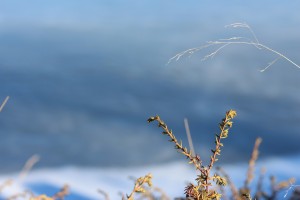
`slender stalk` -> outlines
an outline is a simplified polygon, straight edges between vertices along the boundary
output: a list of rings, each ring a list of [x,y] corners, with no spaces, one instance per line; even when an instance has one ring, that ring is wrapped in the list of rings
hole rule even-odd
[[[195,152],[192,139],[189,126],[188,119],[186,118],[184,118],[184,123],[186,131],[187,136],[190,149],[192,153],[192,156],[195,156]]]
[[[201,50],[206,49],[210,47],[222,45],[219,47],[211,53],[207,55],[206,54],[202,60],[202,61],[207,59],[209,58],[213,58],[215,55],[226,47],[230,45],[236,45],[234,44],[243,45],[249,45],[254,46],[258,49],[260,50],[264,49],[276,55],[278,57],[271,62],[267,65],[267,66],[260,70],[260,72],[263,72],[279,60],[279,58],[282,58],[290,63],[300,69],[300,65],[297,64],[289,58],[283,54],[265,45],[260,42],[259,41],[254,32],[248,24],[242,23],[235,23],[224,27],[241,28],[247,28],[250,32],[253,38],[252,39],[244,37],[233,37],[225,39],[221,39],[214,41],[210,41],[206,44],[199,47],[190,48],[190,49],[181,52],[169,59],[168,64],[174,60],[176,61],[178,60],[185,55],[188,55],[189,57],[195,53]]]
[[[3,102],[0,107],[0,112],[1,112],[9,99],[9,96],[7,96]]]

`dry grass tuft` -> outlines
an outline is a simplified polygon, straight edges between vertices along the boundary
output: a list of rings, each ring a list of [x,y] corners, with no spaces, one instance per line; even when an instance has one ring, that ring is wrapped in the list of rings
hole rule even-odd
[[[220,39],[213,41],[208,41],[207,44],[201,46],[188,49],[177,54],[171,58],[169,59],[168,64],[172,62],[173,61],[177,61],[182,58],[182,57],[187,55],[189,57],[193,55],[195,53],[202,50],[206,49],[210,47],[215,47],[216,49],[212,52],[206,55],[202,58],[202,61],[212,58],[219,53],[224,49],[229,46],[234,45],[248,45],[253,46],[259,50],[265,50],[269,52],[270,52],[276,56],[276,58],[267,64],[264,68],[260,70],[260,72],[264,72],[265,71],[274,64],[280,59],[283,59],[290,63],[294,66],[300,69],[300,65],[297,64],[289,58],[281,53],[265,45],[260,42],[259,41],[251,27],[248,24],[244,23],[234,23],[226,26],[224,27],[229,28],[244,28],[248,30],[251,34],[253,38],[241,37],[233,37],[224,39]]]

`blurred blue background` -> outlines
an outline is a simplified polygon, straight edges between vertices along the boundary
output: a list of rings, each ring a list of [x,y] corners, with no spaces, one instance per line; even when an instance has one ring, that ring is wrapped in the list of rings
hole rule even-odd
[[[209,160],[210,150],[214,144],[214,134],[218,132],[218,124],[228,109],[237,109],[238,116],[223,149],[220,162],[243,162],[248,160],[256,137],[262,137],[261,158],[299,154],[300,129],[300,69],[281,59],[264,73],[258,72],[276,58],[274,54],[249,46],[237,45],[226,48],[212,59],[201,61],[212,49],[196,53],[190,58],[184,57],[178,61],[166,65],[169,59],[179,52],[189,48],[203,45],[207,41],[236,36],[252,37],[246,29],[228,29],[223,26],[237,22],[247,22],[252,28],[261,42],[286,55],[296,63],[300,64],[300,19],[299,10],[300,2],[296,1],[287,2],[270,0],[264,1],[183,1],[175,0],[155,1],[135,0],[120,1],[73,0],[68,1],[10,0],[0,0],[0,101],[10,95],[10,99],[0,115],[0,172],[20,170],[28,158],[35,153],[42,157],[38,167],[53,167],[71,165],[104,167],[117,166],[121,167],[164,163],[184,158],[174,150],[172,145],[156,126],[147,124],[147,118],[158,113],[180,139],[187,145],[183,121],[184,116],[188,118],[195,148],[204,160]]]

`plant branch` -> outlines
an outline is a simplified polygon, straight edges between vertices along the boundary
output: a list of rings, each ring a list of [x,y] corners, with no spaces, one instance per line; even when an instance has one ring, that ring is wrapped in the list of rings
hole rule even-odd
[[[233,37],[225,39],[221,39],[213,41],[209,41],[204,45],[199,47],[191,48],[187,50],[181,52],[169,59],[168,64],[174,60],[177,61],[182,57],[187,54],[189,54],[189,57],[195,53],[195,52],[214,46],[220,46],[215,50],[211,53],[208,54],[203,57],[202,61],[209,59],[207,58],[212,58],[219,52],[230,45],[247,45],[254,46],[258,49],[260,50],[264,49],[278,56],[278,58],[277,58],[268,64],[267,66],[260,70],[260,72],[264,72],[266,70],[271,66],[276,63],[279,59],[280,58],[282,58],[296,67],[300,69],[300,65],[297,64],[289,58],[283,54],[259,42],[258,38],[257,37],[254,32],[248,24],[244,23],[234,23],[226,26],[224,27],[241,28],[247,28],[250,32],[253,38],[253,40],[245,37]]]

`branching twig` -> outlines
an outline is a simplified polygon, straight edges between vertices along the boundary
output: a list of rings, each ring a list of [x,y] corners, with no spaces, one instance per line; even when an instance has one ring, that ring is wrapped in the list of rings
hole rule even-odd
[[[282,58],[298,68],[300,68],[300,65],[297,64],[289,58],[281,53],[259,42],[254,32],[248,24],[244,23],[234,23],[224,27],[241,28],[247,28],[250,32],[254,40],[248,39],[250,38],[240,37],[233,37],[225,39],[221,39],[213,41],[209,41],[204,45],[199,47],[191,48],[187,50],[181,52],[169,59],[168,64],[174,60],[177,61],[182,57],[187,54],[190,56],[196,52],[213,46],[217,46],[217,49],[215,50],[211,53],[205,56],[202,60],[205,60],[209,58],[213,58],[217,53],[226,47],[230,45],[247,45],[254,46],[260,50],[266,50],[278,56],[278,57],[271,62],[265,67],[259,72],[263,72],[279,60],[279,58]]]
[[[189,159],[191,164],[195,164],[194,165],[198,171],[199,170],[200,172],[204,172],[204,170],[201,166],[201,164],[202,164],[199,156],[198,155],[194,156],[192,156],[192,150],[188,151],[188,149],[182,145],[182,141],[179,143],[175,136],[174,134],[173,136],[172,130],[169,130],[166,124],[162,121],[158,115],[154,116],[156,117],[150,117],[148,120],[149,123],[155,121],[159,122],[158,123],[158,126],[162,128],[163,130],[162,134],[167,135],[171,138],[170,139],[169,141],[174,143],[175,145],[175,149],[179,149],[177,150],[184,155]]]
[[[192,155],[192,151],[187,149],[187,148],[182,146],[182,142],[179,143],[175,136],[173,135],[172,131],[168,129],[167,125],[161,120],[159,116],[151,117],[147,120],[150,122],[157,121],[159,127],[163,128],[163,135],[168,135],[170,139],[169,141],[175,143],[175,148],[189,159],[189,163],[194,165],[200,173],[196,179],[197,185],[192,184],[192,183],[187,186],[185,190],[186,197],[190,197],[198,200],[203,199],[220,199],[222,194],[217,193],[216,190],[209,190],[209,187],[212,186],[212,181],[214,181],[217,185],[221,186],[225,186],[227,183],[226,179],[216,174],[210,176],[210,172],[214,164],[218,159],[216,157],[220,155],[222,146],[221,139],[227,138],[229,130],[232,126],[233,123],[232,120],[236,115],[236,111],[232,110],[228,110],[226,114],[219,125],[220,133],[216,135],[215,141],[216,147],[211,150],[213,154],[210,158],[210,163],[207,167],[202,165],[202,161],[198,155],[194,156]]]
[[[144,184],[148,184],[148,186],[152,187],[152,176],[153,175],[149,174],[143,177],[138,178],[135,182],[134,188],[130,195],[127,195],[127,199],[129,200],[133,200],[135,198],[133,198],[135,193],[144,193],[145,191],[145,189],[143,187]]]

